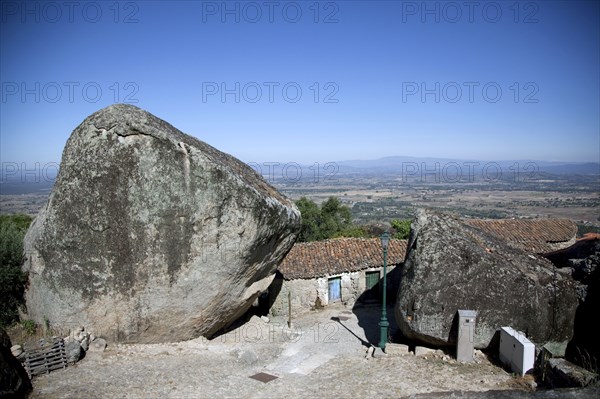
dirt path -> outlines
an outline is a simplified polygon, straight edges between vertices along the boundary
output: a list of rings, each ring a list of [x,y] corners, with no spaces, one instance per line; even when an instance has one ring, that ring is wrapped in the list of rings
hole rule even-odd
[[[208,398],[223,397],[274,398],[289,397],[397,397],[420,393],[459,390],[515,389],[516,381],[511,375],[482,357],[479,364],[460,364],[453,361],[444,361],[438,356],[418,357],[409,354],[401,356],[383,356],[365,359],[367,338],[356,315],[340,306],[308,314],[296,320],[292,329],[286,328],[284,319],[271,319],[268,324],[257,318],[234,330],[211,341],[200,339],[180,343],[149,345],[112,345],[102,354],[91,353],[73,367],[35,378],[32,398],[70,398],[75,397],[98,398],[112,397],[125,398]],[[266,384],[248,377],[262,372],[279,377]],[[375,318],[377,310],[373,308]]]

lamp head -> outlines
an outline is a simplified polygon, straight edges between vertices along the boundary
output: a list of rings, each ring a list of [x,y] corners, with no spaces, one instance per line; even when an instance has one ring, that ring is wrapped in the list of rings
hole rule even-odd
[[[381,244],[383,249],[387,251],[390,237],[388,232],[384,232],[381,236],[380,238],[381,240]]]

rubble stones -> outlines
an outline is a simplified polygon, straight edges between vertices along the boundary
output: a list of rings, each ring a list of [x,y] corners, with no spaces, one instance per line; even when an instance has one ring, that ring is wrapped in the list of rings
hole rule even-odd
[[[395,356],[408,355],[409,353],[409,345],[391,343],[387,343],[386,346],[386,352],[388,355]]]
[[[103,352],[107,346],[107,341],[102,338],[97,338],[91,342],[89,346],[89,351],[92,352]]]

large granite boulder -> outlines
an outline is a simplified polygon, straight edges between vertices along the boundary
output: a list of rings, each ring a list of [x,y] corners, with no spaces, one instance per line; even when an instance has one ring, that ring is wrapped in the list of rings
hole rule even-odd
[[[576,311],[573,337],[566,349],[566,357],[573,362],[593,370],[600,370],[600,334],[597,323],[598,311],[600,307],[600,234],[587,234],[572,246],[546,255],[557,267],[572,271],[572,275],[581,284],[579,288],[580,304]]]
[[[498,237],[489,235],[448,214],[427,210],[419,210],[412,226],[395,309],[395,316],[401,330],[405,336],[433,345],[446,346],[456,344],[457,332],[457,309],[477,310],[478,315],[474,338],[475,348],[487,348],[499,327],[509,326],[523,332],[535,343],[562,342],[569,340],[573,332],[573,321],[577,304],[576,284],[569,275],[560,274],[549,261],[510,246]]]
[[[291,201],[279,193],[249,167],[237,159],[179,131],[168,123],[134,106],[120,104],[107,107],[89,116],[74,130],[65,147],[58,177],[47,204],[34,221],[25,238],[26,261],[24,266],[29,282],[25,295],[29,317],[41,324],[47,320],[54,327],[83,327],[92,334],[123,342],[159,342],[176,341],[211,335],[243,314],[272,281],[276,267],[294,243],[300,228],[300,213]]]
[[[560,268],[572,268],[572,277],[584,285],[588,285],[597,281],[597,270],[600,263],[600,234],[590,233],[579,239],[570,247],[552,252],[543,256],[548,259],[555,265]]]

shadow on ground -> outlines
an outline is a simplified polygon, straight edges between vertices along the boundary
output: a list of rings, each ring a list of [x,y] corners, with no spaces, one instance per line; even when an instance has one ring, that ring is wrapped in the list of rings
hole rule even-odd
[[[382,311],[382,307],[380,303],[367,303],[357,302],[353,307],[352,311],[357,318],[359,327],[364,331],[364,335],[371,346],[372,345],[377,346],[380,340],[380,330],[379,323],[381,319]],[[397,337],[400,332],[399,330],[393,314],[394,309],[394,305],[387,305],[387,318],[389,323],[388,336],[388,342],[396,342]]]
[[[331,320],[340,324],[342,328],[346,330],[352,335],[359,341],[360,341],[363,346],[367,347],[367,348],[371,346],[371,342],[367,341],[358,335],[342,322],[346,321],[342,319],[343,316],[334,317],[336,316],[332,317],[331,316]]]
[[[380,329],[379,325],[382,315],[382,302],[383,280],[379,280],[374,286],[362,293],[356,301],[351,311],[357,316],[359,326],[363,329],[365,336],[370,344],[377,346],[380,340]],[[400,343],[405,343],[406,340],[402,337],[395,319],[394,312],[394,306],[397,296],[401,271],[401,267],[396,267],[387,272],[386,293],[386,300],[387,304],[386,309],[389,326],[388,333],[388,342]]]

